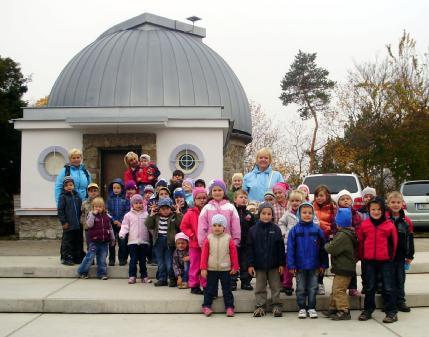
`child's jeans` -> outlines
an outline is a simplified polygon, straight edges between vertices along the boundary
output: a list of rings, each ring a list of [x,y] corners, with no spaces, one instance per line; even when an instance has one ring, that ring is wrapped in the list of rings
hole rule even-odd
[[[214,296],[217,295],[218,283],[220,279],[223,295],[225,308],[234,308],[234,299],[231,288],[232,283],[231,278],[229,271],[210,271],[209,269],[207,277],[207,285],[204,294],[204,298],[203,307],[211,307],[213,300]]]
[[[382,295],[384,304],[384,308],[386,315],[392,315],[397,313],[397,297],[395,271],[395,263],[390,261],[379,261],[367,260],[364,264],[365,268],[366,290],[364,301],[364,310],[371,313],[376,309],[375,300],[375,296],[377,289],[377,285],[378,275],[380,275],[382,280]]]
[[[201,252],[201,248],[194,248],[190,247],[189,250],[190,263],[189,272],[189,280],[188,284],[190,288],[202,286],[204,289],[206,286],[207,279],[201,277],[200,274]]]
[[[147,253],[149,249],[149,244],[129,244],[128,247],[130,255],[129,270],[129,277],[137,277],[137,262],[139,266],[141,278],[144,278],[148,276],[147,271],[146,263],[146,259]]]
[[[90,242],[88,251],[85,257],[80,265],[78,269],[78,274],[88,274],[89,269],[92,264],[95,257],[97,261],[97,277],[101,277],[107,275],[107,268],[106,261],[108,250],[109,242]]]
[[[291,273],[290,272],[287,267],[287,255],[286,257],[286,264],[283,273],[283,277],[282,284],[284,288],[288,289],[292,289],[293,287],[293,274]]]
[[[158,236],[157,240],[154,246],[154,250],[156,257],[158,265],[157,275],[157,279],[161,281],[167,281],[167,279],[172,273],[172,250],[168,246],[167,239],[167,235],[163,236]]]
[[[280,299],[281,283],[280,279],[280,275],[277,268],[267,270],[256,270],[256,280],[255,293],[256,307],[262,307],[266,306],[267,300],[267,281],[271,291],[271,302],[273,307],[281,307]]]
[[[330,300],[329,309],[332,310],[345,311],[349,311],[350,306],[348,300],[347,289],[349,286],[352,276],[335,275],[333,281],[332,288],[332,292],[330,296]]]
[[[297,302],[299,309],[316,309],[316,296],[318,288],[318,282],[319,270],[312,269],[310,270],[298,270],[296,274],[296,292]]]

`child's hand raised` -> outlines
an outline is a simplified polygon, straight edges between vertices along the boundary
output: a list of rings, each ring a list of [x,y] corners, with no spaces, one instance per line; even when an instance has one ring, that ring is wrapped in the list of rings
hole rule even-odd
[[[248,267],[248,272],[252,277],[256,277],[256,273],[254,267]]]
[[[205,278],[206,280],[207,278],[207,270],[201,270],[201,277]]]
[[[278,271],[280,275],[282,275],[284,271],[284,267],[283,266],[279,266]]]
[[[152,216],[156,215],[158,211],[156,203],[155,205],[154,203],[151,207],[151,216]]]

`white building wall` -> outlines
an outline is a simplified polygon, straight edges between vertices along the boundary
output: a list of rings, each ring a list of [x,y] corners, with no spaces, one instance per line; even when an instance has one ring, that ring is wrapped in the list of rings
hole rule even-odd
[[[70,129],[54,130],[48,130],[22,130],[21,181],[21,208],[56,208],[54,193],[54,186],[55,182],[49,181],[41,176],[38,169],[38,158],[42,151],[49,147],[56,146],[60,146],[68,150],[72,148],[82,149],[82,131]]]
[[[157,163],[160,169],[162,178],[170,179],[172,174],[169,161],[172,151],[178,146],[184,144],[190,144],[194,145],[200,149],[204,155],[204,167],[199,177],[208,181],[212,179],[223,177],[223,128],[208,129],[182,128],[169,128],[163,129],[157,131]]]

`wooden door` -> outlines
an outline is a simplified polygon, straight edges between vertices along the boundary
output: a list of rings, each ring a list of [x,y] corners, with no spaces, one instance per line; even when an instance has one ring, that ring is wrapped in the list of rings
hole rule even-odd
[[[132,151],[140,155],[138,149],[111,149],[107,150],[102,150],[101,153],[101,193],[105,200],[108,196],[108,192],[107,190],[109,185],[113,179],[118,178],[123,179],[124,172],[126,169],[124,162],[124,157],[127,152]]]

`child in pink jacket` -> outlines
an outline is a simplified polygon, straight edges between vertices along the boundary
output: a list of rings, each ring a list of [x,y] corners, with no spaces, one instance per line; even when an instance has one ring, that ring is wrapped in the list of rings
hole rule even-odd
[[[227,224],[225,232],[231,235],[232,238],[236,247],[240,246],[241,235],[240,220],[238,213],[234,205],[229,202],[225,183],[221,180],[214,180],[209,187],[209,201],[205,207],[201,211],[198,223],[198,243],[201,248],[211,231],[211,222],[214,215],[221,214],[227,219]]]
[[[128,246],[130,255],[129,270],[129,278],[128,283],[132,284],[136,283],[137,269],[137,261],[139,264],[142,283],[151,283],[151,281],[148,277],[146,265],[146,260],[149,250],[149,233],[145,223],[146,218],[148,214],[145,209],[144,205],[143,198],[140,194],[135,194],[130,198],[131,210],[124,216],[119,234],[120,239],[124,239],[128,233]]]
[[[206,205],[208,197],[205,188],[199,187],[195,187],[192,194],[193,195],[194,207],[191,208],[185,213],[181,222],[180,229],[189,239],[189,255],[190,261],[188,285],[191,289],[192,294],[202,295],[203,293],[200,287],[206,288],[206,279],[201,277],[200,276],[201,248],[198,243],[198,221],[201,210]]]

